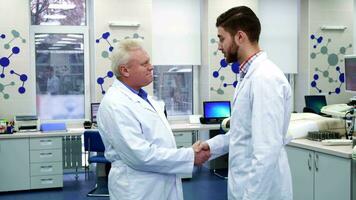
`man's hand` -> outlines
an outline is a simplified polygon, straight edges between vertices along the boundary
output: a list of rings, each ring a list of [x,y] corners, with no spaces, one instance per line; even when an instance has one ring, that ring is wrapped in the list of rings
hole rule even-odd
[[[198,142],[194,143],[192,147],[195,153],[194,162],[195,165],[201,165],[209,159],[211,155],[209,146],[206,142],[196,141]]]

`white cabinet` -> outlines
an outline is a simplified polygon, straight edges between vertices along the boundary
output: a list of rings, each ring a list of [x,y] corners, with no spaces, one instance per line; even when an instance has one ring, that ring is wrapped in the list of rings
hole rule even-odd
[[[351,177],[352,173],[351,166],[351,159],[344,158],[332,155],[322,153],[297,147],[288,146],[286,148],[292,176],[293,186],[293,200],[333,200],[338,199],[347,200],[351,200]]]
[[[62,141],[62,137],[40,137],[36,138],[28,138],[0,139],[0,192],[46,188],[63,187]]]
[[[180,131],[182,132],[173,132],[175,139],[177,148],[187,148],[192,146],[194,139],[193,141],[194,133],[193,135],[192,131],[184,131],[186,132]],[[192,173],[188,173],[190,174],[180,174],[180,177],[183,178],[192,178]]]
[[[9,191],[20,190],[24,190],[30,188],[30,181],[29,158],[29,139],[0,139],[0,192]]]
[[[189,131],[185,132],[173,132],[175,139],[177,147],[178,148],[187,147],[191,147],[193,143],[193,135],[192,131]]]
[[[30,175],[31,189],[50,188],[59,187],[63,187],[63,179],[62,142],[62,137],[51,137],[47,138],[30,138],[30,167],[31,171]]]

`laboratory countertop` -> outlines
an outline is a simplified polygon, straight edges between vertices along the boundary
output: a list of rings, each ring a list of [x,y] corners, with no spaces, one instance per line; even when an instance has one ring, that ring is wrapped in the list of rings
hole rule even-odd
[[[78,136],[82,135],[85,130],[84,128],[68,128],[68,130],[66,131],[41,132],[40,131],[34,132],[19,132],[12,134],[0,134],[0,139],[22,138],[27,138],[46,137],[50,137],[71,136]],[[193,131],[212,130],[219,130],[221,125],[217,124],[200,124],[178,123],[173,123],[175,124],[170,124],[172,129],[172,131]]]
[[[347,158],[351,158],[352,154],[352,147],[351,145],[339,146],[328,146],[322,145],[322,143],[321,142],[313,141],[306,139],[294,139],[287,145],[292,146],[302,148],[315,151],[322,153],[333,155],[340,157]]]

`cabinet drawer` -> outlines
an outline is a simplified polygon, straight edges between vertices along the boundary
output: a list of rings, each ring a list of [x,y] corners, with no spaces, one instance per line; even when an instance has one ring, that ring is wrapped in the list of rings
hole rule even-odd
[[[51,188],[59,187],[63,187],[63,175],[54,175],[50,176],[37,176],[31,177],[31,189]]]
[[[30,167],[31,169],[31,176],[42,176],[59,174],[63,174],[63,171],[62,162],[54,162],[50,163],[32,163]]]
[[[175,132],[173,133],[175,138],[176,143],[189,143],[191,144],[193,140],[192,139],[192,132]]]
[[[50,149],[48,150],[34,150],[30,151],[30,161],[31,163],[42,162],[62,162],[62,150],[60,149]]]
[[[30,149],[33,150],[50,149],[58,149],[62,148],[62,137],[48,137],[46,138],[31,138],[30,141]]]

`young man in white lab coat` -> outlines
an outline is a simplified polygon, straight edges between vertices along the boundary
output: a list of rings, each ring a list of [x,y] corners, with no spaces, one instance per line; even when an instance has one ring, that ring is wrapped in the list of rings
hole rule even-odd
[[[138,40],[131,39],[122,40],[114,51],[112,57],[112,69],[117,78],[107,92],[101,102],[98,112],[97,119],[99,131],[102,137],[105,147],[105,157],[112,162],[112,166],[109,175],[108,183],[110,200],[182,200],[183,196],[181,178],[176,174],[183,174],[192,173],[194,164],[200,165],[210,157],[210,151],[203,151],[197,152],[192,149],[198,146],[193,144],[193,148],[185,148],[177,149],[173,134],[169,124],[164,114],[164,110],[163,106],[150,97],[142,88],[152,82],[153,78],[152,72],[153,68],[150,62],[150,58]]]
[[[249,7],[241,6],[229,10],[219,16],[216,23],[218,29],[219,47],[229,63],[237,61],[240,63],[240,80],[236,88],[232,105],[232,114],[230,122],[230,130],[227,134],[214,137],[201,145],[203,149],[210,149],[213,158],[229,152],[228,197],[231,200],[287,200],[292,199],[292,191],[291,176],[285,146],[288,142],[286,135],[289,123],[291,110],[291,88],[283,72],[272,62],[268,58],[266,53],[260,49],[258,42],[261,28],[259,20],[253,11]]]

